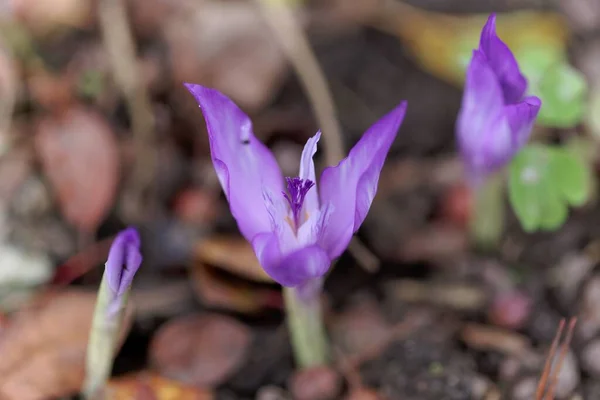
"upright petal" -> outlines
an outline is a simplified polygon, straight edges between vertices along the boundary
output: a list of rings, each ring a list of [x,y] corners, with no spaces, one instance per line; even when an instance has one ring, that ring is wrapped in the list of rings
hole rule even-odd
[[[537,116],[541,107],[541,100],[535,96],[529,96],[519,103],[507,106],[505,110],[506,114],[513,136],[513,140],[517,149],[519,149],[526,144]]]
[[[519,101],[522,97],[527,87],[527,80],[520,71],[518,64],[513,54],[506,44],[496,35],[496,14],[491,14],[481,33],[479,50],[484,54],[500,83],[506,104]]]
[[[299,173],[299,177],[304,180],[309,180],[316,183],[315,168],[313,158],[317,150],[317,144],[322,133],[319,131],[312,137],[306,143],[302,153]],[[306,195],[304,202],[304,209],[308,211],[315,210],[319,207],[318,191],[317,187],[313,187]]]
[[[272,233],[264,233],[256,236],[252,242],[252,245],[260,263],[267,274],[282,286],[293,287],[304,284],[311,279],[321,277],[325,274],[331,265],[331,261],[325,251],[317,245],[312,245],[300,248],[290,253],[285,254],[281,252],[278,237]]]
[[[347,158],[343,159],[337,166],[327,168],[322,174],[319,188],[321,204],[331,204],[333,208],[329,221],[323,232],[321,242],[331,259],[339,256],[347,246],[353,233],[357,231],[362,223],[375,196],[380,172],[406,112],[406,101],[401,104],[369,128],[363,136],[350,152]]]
[[[504,104],[502,91],[493,71],[489,65],[485,56],[480,51],[475,50],[468,68],[461,108],[457,120],[456,127],[459,146],[464,162],[471,167],[482,167],[488,163],[485,149],[489,147],[489,140],[501,142],[510,140],[510,131],[504,119]]]
[[[256,139],[252,131],[252,125],[249,117],[228,98],[216,90],[188,83],[186,87],[194,96],[203,112],[209,136],[211,156],[221,184],[229,202],[231,211],[238,224],[240,231],[249,242],[256,234],[271,230],[270,218],[263,201],[263,187],[267,187],[272,193],[281,193],[283,189],[283,178],[274,156],[268,148]]]

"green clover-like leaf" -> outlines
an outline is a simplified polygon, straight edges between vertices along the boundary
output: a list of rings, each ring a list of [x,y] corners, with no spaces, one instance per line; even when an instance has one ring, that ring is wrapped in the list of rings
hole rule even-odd
[[[509,198],[512,207],[524,230],[528,232],[532,232],[539,228],[542,219],[543,211],[541,191],[543,187],[545,170],[548,162],[546,153],[543,147],[535,145],[531,145],[526,147],[515,156],[509,167],[509,178],[508,182]]]
[[[551,176],[560,196],[571,206],[581,206],[588,200],[590,193],[590,172],[587,164],[580,156],[568,148],[557,147],[552,149],[552,160],[549,173]]]
[[[530,91],[531,93],[539,96],[543,102],[538,117],[538,122],[544,125],[555,127],[571,127],[581,122],[586,110],[587,86],[584,76],[565,61],[555,64],[544,73],[537,85],[532,85]]]
[[[514,53],[519,65],[520,71],[527,77],[528,84],[530,94],[533,88],[537,87],[547,71],[554,65],[565,62],[565,55],[563,51],[555,46],[545,46],[535,45],[527,46],[523,45],[517,49]]]
[[[530,232],[537,230],[543,230],[550,231],[559,228],[567,218],[569,206],[582,206],[588,199],[591,192],[589,165],[578,154],[567,147],[560,147],[537,144],[533,144],[526,147],[514,158],[509,167],[509,179],[508,186],[510,203],[524,230]]]

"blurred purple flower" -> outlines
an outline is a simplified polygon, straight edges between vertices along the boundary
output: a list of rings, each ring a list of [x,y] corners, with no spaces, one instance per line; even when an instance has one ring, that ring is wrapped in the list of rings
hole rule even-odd
[[[320,132],[308,140],[302,153],[298,177],[284,179],[272,152],[253,136],[251,120],[231,100],[218,91],[193,84],[184,84],[200,105],[207,125],[212,160],[234,217],[243,236],[251,243],[262,266],[273,279],[284,286],[293,287],[302,285],[325,274],[334,258],[340,256],[365,218],[376,192],[380,172],[405,114],[406,106],[405,101],[373,125],[343,160],[337,166],[324,169],[317,188],[313,159],[320,136]]]
[[[527,80],[520,71],[516,59],[510,50],[496,34],[495,27],[496,15],[491,14],[481,33],[479,49],[473,51],[473,56],[468,67],[462,103],[456,125],[459,148],[469,176],[474,183],[480,183],[482,179],[506,165],[519,150],[526,144],[541,105],[541,100],[535,96],[523,97],[527,87]]]
[[[112,295],[116,300],[125,293],[131,284],[134,276],[140,266],[142,261],[142,257],[139,250],[140,246],[140,238],[138,233],[135,228],[127,228],[119,233],[114,240],[111,246],[105,267],[105,271],[107,278],[107,282]]]

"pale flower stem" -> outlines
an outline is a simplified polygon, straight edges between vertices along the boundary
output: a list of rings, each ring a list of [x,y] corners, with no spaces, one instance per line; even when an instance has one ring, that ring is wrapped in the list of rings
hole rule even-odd
[[[290,288],[284,287],[283,292],[291,343],[294,356],[297,366],[301,369],[307,368],[319,365],[324,365],[328,363],[330,354],[329,345],[323,321],[323,315],[320,295],[322,290],[317,290],[306,296],[296,288]]]
[[[109,287],[106,273],[104,273],[99,290],[91,328],[87,351],[85,378],[83,390],[84,399],[89,400],[102,398],[102,391],[111,373],[117,344],[127,302],[129,290],[122,295],[119,300],[118,308],[113,310],[113,306],[111,300],[113,295]]]
[[[473,214],[471,218],[470,229],[471,239],[476,246],[485,249],[492,249],[498,246],[504,230],[504,218],[505,208],[503,194],[503,178],[502,174],[496,174],[486,178],[479,188],[474,189],[474,205]]]

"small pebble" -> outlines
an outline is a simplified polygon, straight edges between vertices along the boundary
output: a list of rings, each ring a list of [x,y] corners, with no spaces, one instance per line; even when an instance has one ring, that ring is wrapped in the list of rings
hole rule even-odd
[[[488,313],[488,319],[494,324],[501,327],[517,330],[523,327],[530,315],[532,303],[529,297],[520,291],[510,291],[510,292],[499,294],[493,301]]]
[[[580,339],[588,340],[595,336],[600,330],[600,276],[597,275],[588,280],[583,290],[579,306],[578,319],[576,330]]]
[[[269,385],[270,386],[265,386],[259,389],[256,396],[256,400],[290,400],[289,394],[283,389],[277,386]]]
[[[583,370],[596,379],[600,378],[600,339],[595,339],[586,345],[581,353],[581,365]]]
[[[567,398],[576,388],[579,384],[580,380],[580,373],[576,358],[571,350],[566,355],[562,364],[560,372],[558,376],[558,381],[555,392],[556,398]],[[557,352],[554,358],[553,363],[557,362],[560,356],[560,352]]]
[[[511,393],[511,399],[518,400],[530,400],[535,398],[535,393],[537,388],[538,382],[537,378],[532,376],[523,378],[514,384]]]
[[[332,369],[326,366],[319,366],[297,371],[292,375],[290,383],[290,391],[294,400],[330,400],[338,398],[342,388],[342,384],[340,375]]]

